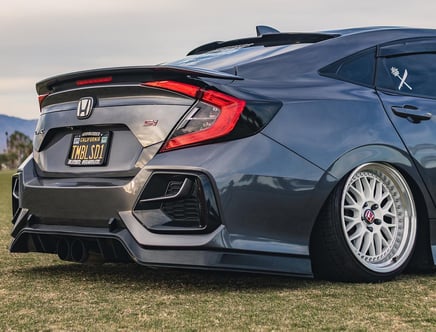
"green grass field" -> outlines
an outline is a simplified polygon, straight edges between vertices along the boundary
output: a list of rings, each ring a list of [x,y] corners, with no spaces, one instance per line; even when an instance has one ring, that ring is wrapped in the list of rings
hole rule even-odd
[[[436,274],[422,275],[405,275],[394,281],[381,284],[355,284],[333,283],[313,280],[231,273],[188,271],[165,269],[154,270],[132,264],[83,265],[63,262],[53,255],[31,254],[10,254],[7,249],[10,239],[10,178],[13,172],[0,172],[0,331],[72,331],[99,331],[118,330],[129,331],[148,330],[183,331],[264,331],[299,330],[409,331],[415,330],[436,331]]]

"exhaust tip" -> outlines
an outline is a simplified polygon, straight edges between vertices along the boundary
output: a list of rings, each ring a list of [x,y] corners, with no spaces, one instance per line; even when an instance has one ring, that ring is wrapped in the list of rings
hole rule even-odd
[[[58,256],[61,260],[68,261],[78,262],[83,263],[88,259],[88,251],[84,242],[84,241],[77,239],[71,241],[67,239],[59,239],[57,243],[57,248],[56,246]]]
[[[71,260],[71,250],[68,240],[64,239],[59,239],[61,240],[58,240],[56,248],[58,256],[60,259],[66,261]]]
[[[71,259],[76,262],[84,263],[88,258],[88,251],[86,247],[84,242],[81,240],[74,240],[71,244]]]

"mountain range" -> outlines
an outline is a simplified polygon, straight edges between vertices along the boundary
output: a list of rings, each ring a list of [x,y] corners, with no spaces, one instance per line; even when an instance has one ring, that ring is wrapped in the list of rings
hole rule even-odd
[[[6,133],[9,135],[13,133],[14,131],[18,131],[23,133],[28,136],[31,140],[33,139],[34,131],[37,123],[37,119],[29,120],[0,114],[0,153],[3,153],[6,148]]]

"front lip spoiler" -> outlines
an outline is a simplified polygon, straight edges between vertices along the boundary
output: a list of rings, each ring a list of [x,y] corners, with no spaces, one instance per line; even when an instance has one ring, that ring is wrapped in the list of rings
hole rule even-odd
[[[29,249],[26,241],[28,236],[48,236],[87,239],[110,239],[119,241],[134,262],[151,267],[171,267],[191,269],[200,269],[259,273],[286,275],[309,278],[313,277],[309,256],[290,255],[245,251],[203,246],[199,247],[142,246],[138,244],[127,229],[120,229],[111,232],[105,228],[70,226],[48,225],[33,225],[21,229],[10,245],[10,252],[14,253],[31,251],[44,252],[43,250]]]

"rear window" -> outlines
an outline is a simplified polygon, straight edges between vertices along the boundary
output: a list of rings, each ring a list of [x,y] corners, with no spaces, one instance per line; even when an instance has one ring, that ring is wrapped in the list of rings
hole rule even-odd
[[[300,44],[274,46],[251,46],[251,44],[226,47],[217,49],[209,52],[188,56],[179,60],[167,63],[164,65],[177,66],[183,66],[198,67],[218,70],[248,63],[261,59],[272,57],[311,45],[310,43],[302,43]]]
[[[381,57],[379,63],[377,77],[377,87],[384,90],[389,90],[401,94],[419,96],[432,98],[436,98],[436,53],[420,53],[416,54],[408,54],[399,56]]]

